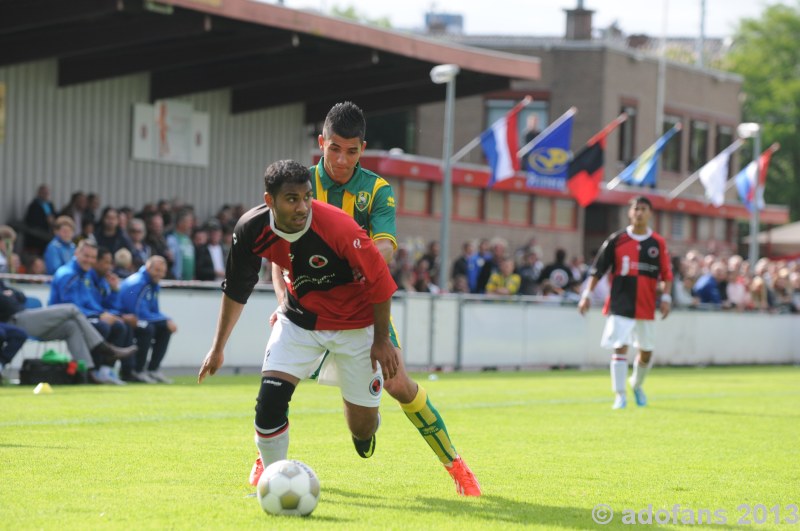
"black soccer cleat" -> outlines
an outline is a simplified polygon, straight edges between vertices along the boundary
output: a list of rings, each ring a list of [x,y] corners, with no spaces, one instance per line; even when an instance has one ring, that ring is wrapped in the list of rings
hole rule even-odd
[[[352,437],[353,442],[356,450],[359,456],[363,458],[368,458],[372,456],[375,450],[376,442],[376,436],[373,434],[369,440],[360,440],[354,437]]]

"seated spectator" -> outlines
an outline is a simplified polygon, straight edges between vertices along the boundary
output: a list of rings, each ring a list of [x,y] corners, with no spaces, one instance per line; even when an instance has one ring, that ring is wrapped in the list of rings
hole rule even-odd
[[[453,261],[450,278],[454,282],[456,277],[461,276],[467,277],[469,269],[469,258],[475,253],[475,245],[470,241],[465,241],[462,245],[462,252],[460,256]]]
[[[415,292],[440,293],[440,288],[435,283],[430,274],[429,268],[429,262],[426,260],[420,260],[415,264],[412,276],[412,284]]]
[[[89,239],[95,242],[95,222],[87,218],[83,218],[80,233],[73,240],[76,244],[85,239]]]
[[[477,276],[476,285],[476,293],[485,293],[487,284],[491,275],[499,270],[500,261],[507,256],[508,242],[502,238],[496,237],[491,240],[490,244],[491,252],[490,256],[486,257],[480,270]],[[479,243],[479,254],[481,251],[481,247]]]
[[[120,219],[119,212],[114,207],[106,207],[102,212],[99,223],[96,225],[94,235],[97,246],[107,248],[113,254],[119,249],[124,247],[130,250],[132,246],[130,240],[120,224]]]
[[[519,290],[521,282],[520,275],[514,272],[514,260],[510,257],[506,257],[501,259],[499,266],[499,270],[491,275],[486,285],[486,294],[493,295],[516,295]]]
[[[223,228],[217,220],[213,219],[207,223],[208,239],[208,250],[211,256],[216,280],[223,280],[225,276],[225,270],[226,260],[229,248],[224,244],[223,237]]]
[[[45,262],[41,256],[26,254],[21,257],[22,267],[19,272],[24,274],[33,275],[45,275],[47,274]]]
[[[16,232],[9,225],[2,225],[0,228],[0,273],[12,273],[16,271],[13,261],[13,250],[16,239]]]
[[[102,359],[110,362],[127,358],[135,353],[135,347],[119,348],[104,341],[102,337],[74,304],[60,304],[43,308],[27,309],[25,303],[26,297],[22,291],[10,287],[0,278],[0,322],[7,323],[19,328],[29,336],[34,336],[43,341],[64,340],[74,360],[83,362],[88,370],[89,380],[94,383],[114,383],[104,378],[95,368],[95,359]]]
[[[73,221],[73,231],[78,227],[82,227],[83,214],[87,206],[87,196],[81,191],[76,191],[71,195],[69,203],[57,214],[60,216],[65,216],[70,217]]]
[[[117,251],[114,255],[114,266],[113,271],[115,275],[122,279],[126,278],[136,272],[138,268],[134,268],[132,254],[128,249],[122,248]]]
[[[464,274],[457,274],[453,279],[452,293],[462,293],[467,294],[471,293],[469,287],[467,276]]]
[[[406,291],[414,291],[413,280],[413,267],[408,247],[404,245],[399,245],[389,265],[391,274],[399,290]]]
[[[26,230],[24,244],[26,252],[41,256],[52,237],[52,231],[56,216],[55,208],[53,204],[50,200],[50,190],[47,185],[42,184],[38,187],[36,196],[28,206],[26,212],[24,220]]]
[[[44,253],[44,258],[47,274],[51,275],[55,274],[56,270],[70,261],[74,254],[76,247],[72,240],[75,234],[75,226],[72,218],[65,216],[59,216],[56,220],[54,226],[55,237],[48,244]]]
[[[146,234],[146,226],[144,220],[137,218],[132,218],[128,224],[128,234],[130,242],[130,250],[132,257],[134,272],[140,268],[152,254],[152,248],[145,242]]]
[[[95,224],[99,221],[98,215],[101,204],[101,199],[99,194],[92,192],[87,195],[87,205],[83,213],[83,221]]]
[[[519,294],[524,295],[537,295],[538,285],[543,265],[539,259],[537,253],[532,249],[525,251],[522,257],[522,262],[516,271],[519,275],[521,280]]]
[[[793,310],[793,296],[792,289],[789,278],[790,275],[788,267],[782,267],[776,273],[772,283],[772,291],[774,295],[774,302],[773,306],[778,313],[791,313]]]
[[[214,267],[210,252],[208,248],[208,232],[203,228],[196,228],[192,234],[192,240],[194,245],[195,261],[195,279],[203,281],[213,281],[216,277]]]
[[[135,330],[136,342],[138,347],[132,379],[146,383],[172,383],[160,370],[160,366],[165,356],[171,336],[177,329],[175,323],[160,311],[159,302],[160,282],[167,274],[167,264],[165,258],[153,255],[140,270],[123,281],[120,290],[122,311],[136,316],[138,321]],[[148,364],[148,353],[150,353],[150,360]]]
[[[766,283],[762,277],[756,276],[750,281],[749,286],[750,297],[753,310],[765,312],[770,310],[768,289],[767,288]]]
[[[165,226],[162,214],[156,213],[145,219],[146,227],[146,236],[144,241],[151,248],[151,256],[157,255],[166,258],[169,270],[171,268],[174,258],[167,244],[164,229]]]

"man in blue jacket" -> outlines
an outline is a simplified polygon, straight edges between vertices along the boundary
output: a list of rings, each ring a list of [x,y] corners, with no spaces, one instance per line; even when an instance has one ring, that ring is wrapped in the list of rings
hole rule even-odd
[[[145,383],[170,383],[173,382],[158,369],[164,357],[172,334],[178,330],[176,324],[160,311],[158,297],[160,290],[159,282],[167,275],[167,262],[163,257],[155,255],[149,258],[144,266],[122,282],[120,290],[122,312],[133,314],[139,319],[134,331],[138,348],[134,370],[131,375],[133,380]],[[148,365],[148,352],[152,345],[152,351]]]

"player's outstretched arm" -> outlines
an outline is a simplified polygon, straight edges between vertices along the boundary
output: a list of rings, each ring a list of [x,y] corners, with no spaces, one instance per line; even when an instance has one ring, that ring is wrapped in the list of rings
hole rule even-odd
[[[382,303],[374,304],[374,337],[370,355],[373,370],[377,370],[377,363],[380,363],[381,368],[384,379],[389,379],[395,376],[399,363],[397,351],[391,341],[389,336],[390,324],[390,317],[391,297]]]
[[[198,377],[198,383],[201,383],[207,375],[214,375],[224,362],[224,348],[230,335],[242,312],[244,305],[235,301],[223,293],[218,321],[211,349],[206,356],[201,366]]]

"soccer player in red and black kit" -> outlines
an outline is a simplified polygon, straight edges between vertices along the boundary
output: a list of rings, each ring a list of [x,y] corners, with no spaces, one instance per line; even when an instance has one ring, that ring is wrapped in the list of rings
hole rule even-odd
[[[371,455],[379,422],[378,410],[384,379],[394,377],[398,366],[397,354],[389,337],[391,296],[397,288],[381,255],[368,235],[348,214],[333,206],[314,200],[308,169],[296,161],[278,161],[266,169],[264,203],[243,215],[234,229],[233,244],[228,256],[220,313],[212,346],[200,369],[198,382],[217,371],[224,362],[224,347],[259,277],[262,257],[280,266],[288,278],[287,297],[269,338],[262,367],[262,381],[257,402],[255,420],[255,440],[264,466],[287,457],[289,440],[288,404],[299,381],[308,377],[322,364],[318,381],[339,385],[344,402],[345,416],[356,445]]]
[[[664,281],[661,288],[660,309],[662,318],[666,318],[671,308],[671,287],[673,278],[669,254],[664,239],[649,227],[649,221],[652,214],[652,203],[644,195],[631,199],[628,214],[631,224],[625,229],[614,233],[604,242],[590,270],[590,281],[578,304],[579,313],[583,314],[589,309],[589,295],[603,275],[608,271],[611,289],[602,313],[608,316],[601,341],[601,347],[614,350],[610,366],[612,390],[617,394],[612,409],[621,409],[627,406],[625,379],[627,375],[627,351],[629,344],[639,348],[639,353],[633,365],[633,373],[629,380],[638,406],[645,406],[647,401],[642,385],[648,369],[654,347],[654,322],[659,282]]]

